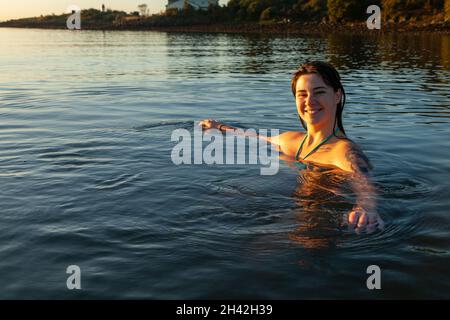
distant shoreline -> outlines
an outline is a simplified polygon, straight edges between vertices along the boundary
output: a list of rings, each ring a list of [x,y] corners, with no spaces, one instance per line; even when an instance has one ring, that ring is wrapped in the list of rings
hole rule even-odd
[[[256,23],[248,24],[222,24],[202,25],[180,26],[114,26],[102,27],[90,26],[82,27],[82,30],[124,31],[150,31],[173,32],[200,33],[222,33],[245,34],[276,34],[319,35],[335,33],[344,34],[365,34],[370,35],[389,32],[402,33],[429,33],[427,32],[450,34],[450,25],[444,23],[428,25],[421,25],[393,23],[382,25],[380,30],[372,30],[368,29],[365,23],[358,22],[356,23],[339,24],[323,23],[291,23],[269,24],[265,25]],[[60,27],[40,25],[30,25],[12,26],[5,23],[0,23],[0,28],[16,28],[20,29],[24,28],[35,29],[67,29],[65,25]]]

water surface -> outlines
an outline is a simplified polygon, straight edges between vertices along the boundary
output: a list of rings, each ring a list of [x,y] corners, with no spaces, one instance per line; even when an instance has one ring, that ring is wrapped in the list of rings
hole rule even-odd
[[[0,243],[0,298],[150,298],[154,299],[227,298],[450,298],[449,150],[450,146],[450,37],[446,35],[409,35],[301,37],[163,33],[0,29],[0,200],[2,204]],[[341,73],[348,96],[343,120],[348,135],[362,146],[374,165],[374,179],[380,191],[379,211],[386,223],[385,231],[359,236],[340,228],[340,217],[351,208],[354,198],[344,178],[326,171],[300,170],[283,161],[276,176],[260,176],[260,166],[173,165],[170,156],[175,143],[170,140],[172,131],[181,127],[193,131],[193,122],[208,117],[245,127],[296,130],[300,127],[290,89],[290,76],[300,63],[310,59],[331,61]],[[65,270],[70,265],[79,265],[82,272],[82,291],[67,291]],[[379,265],[382,271],[382,290],[371,291],[366,288],[366,266]]]

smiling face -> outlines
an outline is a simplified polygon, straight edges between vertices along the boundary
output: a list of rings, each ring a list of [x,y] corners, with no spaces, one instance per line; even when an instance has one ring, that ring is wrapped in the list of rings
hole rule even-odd
[[[296,103],[298,112],[300,116],[306,124],[308,128],[313,127],[316,129],[324,128],[329,126],[333,127],[335,119],[337,105],[341,99],[341,89],[335,92],[333,88],[325,83],[319,74],[308,74],[300,76],[296,84]]]

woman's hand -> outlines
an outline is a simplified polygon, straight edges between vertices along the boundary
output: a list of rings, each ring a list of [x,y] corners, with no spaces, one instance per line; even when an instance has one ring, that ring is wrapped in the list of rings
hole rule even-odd
[[[377,230],[375,229],[384,230],[384,222],[376,211],[371,211],[369,212],[360,206],[355,206],[350,213],[346,214],[344,223],[348,225],[350,229],[354,229],[357,234],[361,233],[365,231],[369,234]]]
[[[199,127],[200,125],[204,130],[216,128],[214,129],[219,129],[220,123],[212,119],[206,119],[201,121],[200,120]]]

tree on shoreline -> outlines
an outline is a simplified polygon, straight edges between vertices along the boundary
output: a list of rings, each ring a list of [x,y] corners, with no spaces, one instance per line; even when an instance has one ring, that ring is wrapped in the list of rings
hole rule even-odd
[[[141,16],[148,16],[148,8],[147,4],[140,4],[139,6],[138,4],[138,8]]]
[[[367,19],[366,8],[371,5],[380,5],[380,1],[372,0],[328,0],[327,2],[328,16],[331,21],[335,22],[348,21],[348,20],[359,21]]]
[[[444,7],[445,15],[445,19],[448,23],[450,20],[450,0],[445,0],[445,9]]]

